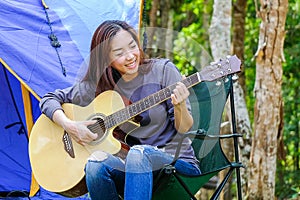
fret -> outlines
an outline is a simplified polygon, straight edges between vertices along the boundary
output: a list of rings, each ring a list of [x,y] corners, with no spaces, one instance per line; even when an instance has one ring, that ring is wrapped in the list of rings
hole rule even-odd
[[[151,99],[151,95],[145,98],[145,105],[147,109],[152,107],[154,102],[153,103],[153,99]]]
[[[136,104],[133,104],[129,107],[132,107],[133,112],[131,113],[134,115],[138,113],[138,108],[137,110]]]
[[[131,114],[129,110],[129,107],[125,107],[126,112],[124,114],[125,120],[131,118]]]
[[[157,92],[153,94],[154,100],[156,103],[160,102],[162,100],[158,92]]]
[[[142,110],[139,104],[138,103],[134,104],[136,105],[137,114],[138,113]]]
[[[161,90],[158,92],[161,99],[162,100],[163,100],[167,97],[165,97],[165,93],[164,90]]]
[[[120,121],[119,116],[117,111],[116,113],[114,113],[112,114],[112,118],[113,118],[116,124],[118,124]]]
[[[119,117],[119,115],[117,113],[117,112],[113,114],[112,115],[113,123],[114,121],[116,125],[117,124],[120,122]]]
[[[119,124],[124,121],[127,121],[129,118],[128,114],[128,110],[126,107],[120,110],[115,113],[117,119],[117,123]]]
[[[199,82],[200,81],[197,75],[197,73],[194,74],[188,77],[182,81],[185,85],[185,86],[189,88],[190,87]]]
[[[170,88],[168,87],[163,90],[164,92],[165,98],[163,99],[169,98],[171,96],[172,92]]]
[[[171,95],[173,91],[176,87],[177,84],[172,84],[174,85],[171,85],[164,89],[168,92],[166,94],[171,96]],[[168,97],[167,95],[166,97]],[[170,93],[170,94],[169,95],[169,93]]]
[[[156,104],[158,102],[156,102],[153,94],[149,96],[149,100],[150,106],[152,106]]]
[[[191,86],[193,81],[192,82],[192,77],[189,77],[184,80],[185,82],[186,87],[190,87]]]
[[[133,114],[134,116],[134,113],[133,106],[131,106],[135,104],[132,104],[127,107],[128,108],[129,116],[130,118]]]
[[[150,106],[150,102],[148,97],[146,97],[143,102],[144,102],[145,108],[149,108]]]
[[[104,120],[105,127],[108,129],[114,126],[116,123],[112,115],[108,115],[110,116],[107,116]]]
[[[144,105],[143,101],[139,101],[137,105],[139,105],[140,109],[140,111],[144,110],[145,108],[145,103]]]
[[[188,87],[189,83],[188,78],[185,79],[181,81],[186,87]]]
[[[120,121],[123,122],[121,121],[126,121],[128,118],[128,108],[126,107],[118,112],[121,112],[119,113],[120,115]]]
[[[109,116],[107,116],[104,120],[105,127],[110,128],[111,126],[111,124]]]
[[[119,114],[119,112],[116,113],[117,121],[118,124],[122,122],[123,120],[122,119],[122,115]]]
[[[132,104],[127,107],[128,109],[128,119],[129,119],[135,116],[139,113],[139,110],[137,108],[137,103],[134,103]]]

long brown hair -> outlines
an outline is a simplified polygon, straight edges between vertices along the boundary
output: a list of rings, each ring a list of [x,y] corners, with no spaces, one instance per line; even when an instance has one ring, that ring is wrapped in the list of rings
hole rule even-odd
[[[90,49],[90,56],[88,70],[86,74],[83,79],[84,80],[91,81],[97,85],[97,89],[95,95],[97,95],[104,91],[114,89],[116,85],[116,82],[120,75],[117,70],[113,69],[110,65],[109,57],[110,45],[112,39],[119,31],[124,30],[128,32],[132,37],[138,45],[140,52],[140,66],[144,61],[144,53],[141,47],[136,31],[128,24],[124,21],[114,20],[108,20],[99,25],[95,31],[92,38]]]

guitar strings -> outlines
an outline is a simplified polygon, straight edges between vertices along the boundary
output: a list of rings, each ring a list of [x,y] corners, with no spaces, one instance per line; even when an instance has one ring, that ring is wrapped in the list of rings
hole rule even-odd
[[[105,132],[107,127],[109,128],[115,125],[124,121],[126,121],[122,118],[125,116],[118,114],[123,113],[124,114],[123,110],[127,111],[128,115],[128,117],[126,114],[125,119],[129,118],[136,114],[136,110],[135,112],[130,112],[130,109],[135,110],[133,106],[134,104],[137,108],[138,107],[142,108],[142,110],[147,109],[152,106],[151,105],[152,100],[150,97],[154,98],[154,104],[157,97],[155,95],[155,94],[161,96],[162,96],[162,91],[165,96],[165,98],[160,99],[161,101],[165,100],[170,97],[171,90],[175,88],[177,84],[174,84],[160,91],[149,96],[143,101],[141,100],[135,103],[130,105],[119,111],[110,115],[103,119],[101,118],[96,118],[97,122],[94,124],[88,126],[88,127],[92,132],[97,133],[101,133],[102,136]],[[198,75],[194,74],[181,81],[188,87],[192,86],[194,82],[198,82]]]
[[[104,122],[105,121],[101,118],[97,118],[97,120],[96,118],[97,122],[93,124],[88,126],[89,129],[94,133],[100,133],[102,136],[105,132],[105,128],[106,130]]]

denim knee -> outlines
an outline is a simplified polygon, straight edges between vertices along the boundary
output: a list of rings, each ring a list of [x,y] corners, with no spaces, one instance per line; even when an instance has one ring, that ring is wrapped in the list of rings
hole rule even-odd
[[[94,153],[90,156],[86,165],[86,169],[85,170],[86,174],[90,175],[91,176],[97,176],[97,174],[106,174],[115,169],[122,171],[124,170],[124,164],[122,160],[121,162],[121,159],[110,154],[103,152],[95,154],[96,153]]]
[[[85,173],[88,178],[96,178],[100,175],[98,174],[107,174],[108,172],[109,165],[104,161],[90,160],[88,160],[88,161],[85,168]]]

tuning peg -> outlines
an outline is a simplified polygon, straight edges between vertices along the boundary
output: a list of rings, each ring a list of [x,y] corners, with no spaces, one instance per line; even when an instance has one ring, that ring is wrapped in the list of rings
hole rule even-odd
[[[216,86],[220,86],[221,85],[221,81],[217,81],[216,84]]]
[[[212,62],[210,62],[211,67],[212,66],[218,64],[218,62],[214,61]]]
[[[234,74],[232,77],[233,82],[234,81],[238,79],[239,78],[237,74]]]

